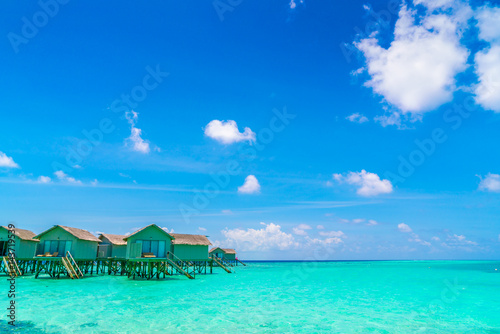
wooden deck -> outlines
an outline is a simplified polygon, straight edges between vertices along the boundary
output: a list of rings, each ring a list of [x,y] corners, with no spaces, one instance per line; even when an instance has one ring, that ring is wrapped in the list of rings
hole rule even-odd
[[[182,260],[169,253],[167,258],[139,258],[135,259],[115,258],[75,259],[69,254],[63,257],[37,257],[25,259],[16,259],[10,266],[8,257],[0,261],[0,272],[10,276],[14,274],[12,270],[14,262],[16,270],[15,272],[16,276],[28,275],[32,275],[36,278],[46,277],[58,279],[66,277],[73,279],[79,279],[86,276],[99,275],[117,275],[126,276],[132,279],[141,278],[146,280],[167,278],[176,275],[182,275],[190,279],[195,279],[196,275],[201,274],[213,274],[213,267],[221,267],[226,273],[231,273],[230,265],[219,260],[210,258],[206,259],[186,260]]]

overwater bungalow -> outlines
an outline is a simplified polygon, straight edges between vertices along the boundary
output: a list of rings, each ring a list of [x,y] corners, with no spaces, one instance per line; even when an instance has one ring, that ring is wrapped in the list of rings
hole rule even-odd
[[[10,248],[8,244],[9,240],[9,228],[4,226],[0,226],[0,248],[1,256],[8,256],[8,252],[9,248],[14,250],[14,254],[16,259],[32,259],[35,255],[37,247],[39,240],[33,238],[37,235],[31,231],[23,229],[16,228],[12,229],[14,237],[14,245],[10,246]]]
[[[127,250],[127,241],[123,240],[127,237],[124,235],[106,234],[102,233],[99,237],[101,242],[98,247],[98,258],[108,258],[125,259]]]
[[[172,240],[174,240],[173,236],[155,224],[151,224],[134,232],[123,239],[127,242],[126,251],[126,259],[149,258],[166,258],[168,252],[172,250]]]
[[[236,261],[236,251],[233,249],[225,248],[221,249],[224,251],[224,260],[229,261]]]
[[[69,251],[74,259],[96,260],[98,244],[102,241],[86,230],[76,228],[58,225],[56,225],[34,237],[40,241],[37,251],[37,257],[61,257],[66,256],[66,252]]]
[[[209,255],[210,257],[214,257],[215,256],[216,258],[223,259],[225,254],[224,250],[222,248],[218,247],[214,247],[209,251]]]
[[[215,247],[210,250],[209,257],[217,259],[222,260],[221,262],[227,265],[231,266],[238,265],[238,263],[242,264],[242,265],[246,266],[246,264],[236,258],[236,252],[234,249]]]
[[[183,234],[175,233],[170,233],[174,237],[173,244],[173,252],[176,257],[184,261],[207,261],[209,258],[209,246],[212,245],[206,236],[202,235]]]

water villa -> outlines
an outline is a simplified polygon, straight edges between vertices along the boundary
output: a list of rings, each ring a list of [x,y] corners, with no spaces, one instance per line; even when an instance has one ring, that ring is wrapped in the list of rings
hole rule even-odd
[[[127,237],[124,235],[107,234],[101,233],[99,237],[98,237],[101,242],[98,247],[98,258],[111,258],[124,259],[126,258],[127,244],[126,240],[123,240]]]
[[[40,241],[36,256],[41,257],[63,257],[68,251],[76,259],[87,259],[91,260],[96,258],[98,244],[102,241],[88,231],[76,228],[56,225],[36,236]]]
[[[201,235],[181,234],[175,233],[171,233],[174,238],[173,243],[173,251],[176,256],[184,261],[207,261],[209,258],[209,248],[212,244],[205,235]]]
[[[3,258],[3,272],[11,276],[16,276],[32,273],[37,277],[44,274],[54,278],[64,277],[79,278],[89,274],[125,275],[130,278],[141,278],[145,279],[162,278],[180,274],[194,280],[196,274],[213,273],[213,267],[219,267],[228,273],[232,273],[231,267],[236,264],[236,252],[231,249],[214,248],[209,253],[209,248],[212,244],[205,235],[171,233],[152,223],[128,235],[121,235],[102,233],[97,237],[85,230],[61,225],[56,225],[38,235],[26,230],[14,229],[16,240],[16,256],[11,259],[5,254]],[[0,230],[0,246],[4,253],[7,248],[9,229],[3,226]]]
[[[239,260],[236,256],[236,252],[234,249],[226,248],[215,247],[210,250],[210,256],[217,259],[227,266],[237,266],[238,264],[239,263],[245,266],[246,266],[246,264]]]
[[[155,224],[152,224],[140,229],[129,235],[124,239],[127,243],[126,255],[126,259],[149,258],[166,258],[169,251],[170,251],[174,237],[164,230]]]
[[[31,266],[33,261],[39,240],[35,238],[36,234],[28,230],[20,229],[10,229],[4,226],[0,226],[0,250],[2,258],[0,265],[0,271],[11,276],[17,276],[22,275],[22,270],[25,270],[27,266]],[[15,260],[20,259],[20,264]],[[9,238],[9,234],[11,234],[12,238]]]
[[[8,256],[9,249],[13,249],[15,254],[16,258],[23,259],[32,259],[35,255],[35,254],[39,240],[35,238],[36,234],[28,230],[22,229],[11,229],[14,236],[14,245],[9,245],[9,228],[4,226],[0,226],[0,248],[1,256]]]

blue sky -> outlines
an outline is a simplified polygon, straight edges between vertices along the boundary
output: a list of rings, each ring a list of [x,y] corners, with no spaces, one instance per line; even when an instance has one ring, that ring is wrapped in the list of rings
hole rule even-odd
[[[194,4],[179,2],[65,2],[61,0],[27,4],[9,0],[2,14],[2,79],[0,83],[3,129],[0,133],[0,209],[3,225],[14,221],[18,227],[40,232],[57,223],[91,231],[125,234],[152,222],[180,233],[206,233],[214,244],[236,248],[243,259],[498,259],[500,255],[500,157],[499,153],[500,89],[500,3],[471,1],[349,1],[324,3],[317,1],[219,1]]]

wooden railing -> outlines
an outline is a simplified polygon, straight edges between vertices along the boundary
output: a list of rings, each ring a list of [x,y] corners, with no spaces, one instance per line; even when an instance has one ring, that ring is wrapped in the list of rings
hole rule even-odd
[[[186,271],[189,267],[189,265],[184,261],[171,252],[167,252],[167,262],[173,266],[179,272],[180,272],[186,276],[191,279],[195,279],[195,274],[194,270],[191,272]],[[182,266],[180,266],[175,262],[180,262]],[[186,269],[183,268],[185,267]]]
[[[221,263],[217,257],[213,256],[212,255],[212,260],[214,261],[223,269],[228,273],[232,273],[232,271]]]
[[[76,275],[76,270],[73,268],[76,268],[81,278],[83,275],[83,274],[78,265],[69,251],[66,252],[66,257],[70,265],[72,266],[75,273]],[[71,262],[70,260],[71,258]]]

